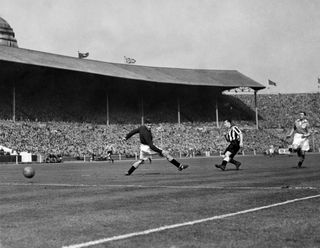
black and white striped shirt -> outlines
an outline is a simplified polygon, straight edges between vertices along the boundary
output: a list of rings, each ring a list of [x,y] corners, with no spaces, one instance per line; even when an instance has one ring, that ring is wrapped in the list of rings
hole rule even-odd
[[[242,132],[241,131],[238,127],[234,126],[231,126],[227,133],[224,135],[226,140],[229,142],[236,141],[240,141],[240,136]]]

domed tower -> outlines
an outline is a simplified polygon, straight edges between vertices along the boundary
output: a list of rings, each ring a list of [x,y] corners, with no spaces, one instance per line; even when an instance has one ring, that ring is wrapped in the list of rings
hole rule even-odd
[[[15,35],[12,29],[8,23],[2,18],[0,16],[0,45],[4,46],[17,47],[18,47],[17,40],[15,39]]]

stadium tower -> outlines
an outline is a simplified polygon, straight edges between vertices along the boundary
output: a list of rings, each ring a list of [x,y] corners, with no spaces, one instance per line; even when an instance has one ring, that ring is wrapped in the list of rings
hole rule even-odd
[[[0,45],[4,46],[17,47],[18,47],[17,40],[15,39],[15,35],[12,28],[10,26],[4,19],[0,17]]]

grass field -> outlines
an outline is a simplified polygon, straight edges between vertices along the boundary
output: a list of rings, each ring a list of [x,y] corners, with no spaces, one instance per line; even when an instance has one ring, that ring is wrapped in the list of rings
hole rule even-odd
[[[130,161],[111,163],[94,163],[34,164],[36,175],[33,179],[27,179],[22,176],[22,168],[27,165],[0,165],[0,247],[4,248],[93,247],[160,247],[177,248],[186,247],[320,247],[320,168],[319,163],[320,155],[308,155],[305,162],[305,168],[295,169],[297,156],[277,156],[272,158],[260,156],[252,157],[237,157],[244,164],[237,172],[230,164],[227,171],[221,171],[212,165],[219,162],[221,158],[206,158],[183,160],[191,166],[187,170],[180,172],[165,160],[159,160],[144,164],[130,177],[123,176],[130,165]]]

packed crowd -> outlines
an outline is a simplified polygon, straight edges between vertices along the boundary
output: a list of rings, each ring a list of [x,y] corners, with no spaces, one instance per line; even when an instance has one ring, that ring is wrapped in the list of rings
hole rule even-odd
[[[260,126],[264,128],[286,128],[291,127],[293,122],[297,115],[298,111],[305,111],[312,127],[320,128],[320,93],[303,93],[299,94],[264,94],[258,95],[258,104],[260,120]],[[241,95],[234,95],[234,98],[240,99],[247,106],[254,110],[254,99],[252,95],[247,95],[243,94]]]
[[[93,122],[88,122],[89,112],[83,107],[87,117],[82,121],[69,119],[74,115],[68,115],[68,112],[48,111],[52,114],[46,116],[46,120],[29,119],[22,116],[15,122],[8,120],[10,112],[6,106],[8,99],[2,99],[3,107],[0,113],[0,144],[20,152],[25,151],[37,154],[57,154],[74,158],[94,155],[105,155],[110,146],[115,153],[133,157],[138,151],[138,137],[131,139],[125,144],[121,143],[121,138],[132,129],[139,125],[130,123],[127,119],[133,119],[133,115],[126,115],[124,111],[118,118],[125,121],[116,122],[121,124],[102,124],[99,118],[93,118]],[[255,130],[254,113],[254,99],[252,95],[241,95],[223,96],[224,103],[219,108],[219,118],[223,118],[232,116],[235,122],[244,132],[244,153],[250,153],[254,152],[261,153],[268,149],[271,144],[277,148],[287,147],[288,143],[284,138],[296,117],[297,111],[301,110],[298,106],[303,106],[314,132],[312,136],[311,148],[317,151],[320,147],[320,136],[318,132],[320,125],[320,99],[318,93],[312,94],[259,95],[258,94],[259,112],[259,122],[260,130]],[[168,150],[175,155],[190,156],[203,155],[207,153],[217,155],[224,150],[226,144],[222,134],[223,130],[217,129],[215,120],[207,121],[194,121],[175,124],[170,120],[165,120],[165,115],[161,115],[162,123],[156,122],[153,128],[153,132],[156,145]],[[27,113],[21,108],[17,114]],[[140,119],[137,119],[131,123],[138,123]],[[70,122],[62,122],[61,119],[66,119]],[[46,107],[43,106],[42,110],[46,112]],[[90,116],[99,116],[94,114]]]
[[[59,154],[65,157],[80,158],[85,156],[90,157],[93,153],[97,156],[105,156],[108,150],[112,149],[115,154],[121,154],[128,157],[134,156],[138,152],[139,146],[139,140],[138,135],[125,143],[121,143],[121,138],[138,125],[130,124],[106,125],[96,125],[84,123],[49,122],[45,123],[35,122],[23,122],[1,121],[0,126],[1,133],[0,138],[0,142],[3,146],[8,147],[19,152],[26,151],[35,154]],[[180,156],[193,156],[204,155],[208,153],[211,155],[219,155],[225,148],[226,142],[223,136],[223,129],[216,128],[216,123],[184,123],[180,125],[176,124],[165,123],[155,124],[153,127],[154,143],[158,146],[170,151],[173,155]],[[242,125],[238,123],[244,134],[244,153],[261,153],[267,150],[270,145],[274,145],[276,148],[287,147],[289,143],[284,138],[289,129],[263,129],[257,130],[252,126]],[[320,147],[320,134],[314,133],[314,143],[311,143],[312,148]]]

